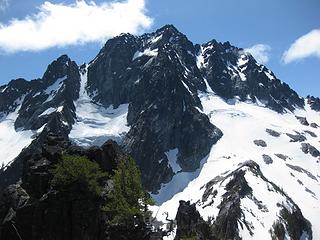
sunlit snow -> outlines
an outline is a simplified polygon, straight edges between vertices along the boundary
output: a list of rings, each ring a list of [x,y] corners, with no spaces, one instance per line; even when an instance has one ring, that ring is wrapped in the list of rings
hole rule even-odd
[[[302,125],[296,118],[296,116],[306,117],[309,122],[316,122],[320,126],[320,113],[312,110],[307,105],[305,109],[297,110],[293,113],[280,114],[267,108],[255,104],[242,102],[236,99],[227,103],[214,94],[199,94],[205,112],[209,117],[211,122],[222,130],[224,136],[212,148],[210,153],[201,170],[196,175],[195,179],[187,183],[183,179],[182,175],[176,174],[172,181],[163,186],[159,193],[153,197],[157,200],[166,201],[158,207],[153,207],[154,216],[161,221],[166,222],[166,212],[170,220],[174,219],[179,205],[179,200],[189,200],[194,203],[202,199],[204,185],[215,177],[236,169],[238,165],[248,160],[252,160],[259,164],[261,170],[265,177],[283,189],[301,209],[303,216],[312,223],[313,239],[320,239],[320,224],[318,220],[320,215],[320,196],[319,177],[320,168],[319,159],[303,153],[299,142],[291,142],[286,133],[295,134],[295,130],[307,138],[306,142],[320,150],[320,144],[317,138],[305,133],[305,131],[311,131],[320,137],[320,129]],[[239,234],[245,239],[270,239],[269,229],[278,215],[277,203],[286,204],[280,193],[269,193],[267,183],[248,171],[245,177],[253,191],[253,195],[268,208],[269,212],[262,212],[251,199],[245,198],[240,201],[247,221],[255,227],[252,237],[246,229],[239,228]],[[212,206],[203,209],[201,205],[196,207],[204,218],[211,217],[216,217],[219,211],[217,207],[221,201],[221,197],[224,192],[224,184],[218,187],[219,191]],[[316,177],[312,178],[303,172],[295,171],[287,166],[287,163],[301,167]],[[262,139],[267,143],[267,147],[263,148],[257,146],[252,142],[256,139]],[[262,157],[263,153],[269,155],[273,160],[273,164],[266,164]],[[275,137],[266,132],[267,127],[280,133],[280,137]],[[166,186],[179,192],[171,198]],[[280,153],[289,157],[286,161],[274,155]],[[252,216],[250,212],[255,212],[256,217]],[[315,194],[307,192],[306,188],[310,190]]]
[[[45,111],[39,115],[39,118],[41,116],[48,115],[56,111],[57,109],[51,107],[47,109]]]
[[[158,55],[158,49],[152,49],[154,50],[149,49],[145,49],[144,52],[137,51],[134,55],[132,60],[134,61],[136,59],[144,55],[152,57],[154,57]]]
[[[75,143],[86,147],[94,145],[102,145],[106,140],[111,139],[120,142],[122,138],[130,129],[127,125],[127,120],[128,104],[124,104],[115,109],[111,106],[107,108],[105,108],[99,104],[93,103],[91,98],[89,97],[85,88],[87,81],[87,71],[81,75],[81,85],[80,89],[79,98],[75,103],[76,109],[76,114],[77,118],[76,122],[73,126],[69,136]]]
[[[14,160],[14,158],[18,156],[22,149],[30,144],[32,140],[33,132],[29,130],[24,131],[19,129],[19,131],[15,130],[14,123],[18,115],[19,110],[23,101],[24,97],[22,97],[15,102],[18,106],[15,111],[10,113],[2,119],[0,121],[0,146],[6,146],[1,148],[0,155],[0,161],[1,167],[5,166]]]
[[[51,85],[47,87],[44,91],[45,94],[49,96],[48,97],[45,102],[50,102],[55,96],[60,89],[63,84],[64,80],[68,79],[67,78],[67,76],[63,76],[65,77],[59,78]]]

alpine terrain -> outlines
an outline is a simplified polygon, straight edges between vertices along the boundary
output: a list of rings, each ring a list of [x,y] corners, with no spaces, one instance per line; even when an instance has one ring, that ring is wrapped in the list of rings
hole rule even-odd
[[[91,62],[79,66],[66,55],[62,55],[50,64],[41,78],[29,81],[22,79],[13,80],[0,88],[0,195],[0,239],[222,239],[284,239],[303,240],[320,239],[320,99],[312,96],[304,98],[299,95],[265,66],[256,61],[253,56],[241,48],[212,40],[203,44],[194,44],[172,25],[166,25],[155,32],[138,36],[123,34],[107,41],[105,45]],[[111,200],[110,192],[117,188],[116,181],[122,159],[129,164],[132,157],[140,169],[142,186],[154,200],[156,204],[148,207],[152,215],[136,220],[134,225],[125,227],[106,220],[107,216],[100,206]],[[56,184],[57,166],[66,156],[76,155],[88,159],[114,179],[92,184],[92,177],[86,178],[90,192],[77,186],[63,192]],[[124,203],[117,197],[119,205]]]

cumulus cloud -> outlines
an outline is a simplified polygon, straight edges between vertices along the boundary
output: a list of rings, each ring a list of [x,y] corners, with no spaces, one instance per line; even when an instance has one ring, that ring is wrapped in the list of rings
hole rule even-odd
[[[8,8],[9,4],[9,0],[0,0],[0,12],[3,12]]]
[[[87,3],[85,0],[80,0],[68,5],[62,4],[55,4],[48,2],[44,2],[39,8],[36,14],[28,16],[21,20],[14,19],[5,25],[0,23],[0,51],[10,53],[21,51],[38,51],[53,47],[58,47],[72,45],[82,44],[90,42],[103,42],[107,39],[122,33],[128,33],[136,34],[150,27],[152,23],[152,19],[146,15],[145,0],[130,0],[97,4],[92,1]]]
[[[291,62],[309,57],[314,56],[320,58],[320,29],[315,29],[305,35],[304,35],[299,38],[292,44],[288,50],[284,52],[283,56],[283,60],[286,64]]]
[[[257,44],[249,48],[244,49],[245,51],[250,53],[258,62],[262,64],[266,64],[269,61],[271,48],[269,45],[263,44]]]

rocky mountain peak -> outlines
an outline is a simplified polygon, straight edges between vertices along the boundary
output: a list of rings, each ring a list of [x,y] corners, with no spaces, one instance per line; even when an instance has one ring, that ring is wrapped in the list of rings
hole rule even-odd
[[[174,33],[177,34],[181,34],[176,27],[172,24],[167,24],[162,27],[156,30],[157,33],[163,32],[162,33],[167,31],[168,32]]]
[[[68,69],[73,66],[69,66],[69,64],[72,65],[76,63],[74,62],[72,62],[70,58],[66,55],[61,55],[60,57],[55,60],[50,64],[49,65],[42,78],[44,81],[48,81],[50,83],[55,80],[59,78],[61,78],[67,75],[68,73]]]
[[[170,24],[166,25],[155,31],[156,36],[157,35],[161,35],[162,34],[165,39],[169,39],[170,37],[185,36],[185,35],[180,32],[174,25],[173,25]]]
[[[213,91],[226,100],[239,99],[242,101],[250,101],[272,109],[278,112],[292,111],[296,108],[300,108],[304,107],[304,100],[293,90],[286,84],[282,82],[266,67],[259,63],[248,53],[241,48],[234,47],[229,42],[223,43],[219,43],[214,40],[200,46],[197,61],[198,68],[201,70],[203,76],[207,81]]]
[[[79,69],[76,63],[70,59],[67,55],[62,55],[51,63],[48,67],[42,78],[37,80],[27,81],[23,79],[14,80],[10,82],[1,90],[0,95],[1,102],[0,103],[0,111],[3,116],[11,112],[17,111],[14,116],[14,124],[16,129],[36,130],[50,122],[58,116],[61,118],[60,122],[65,122],[68,130],[74,122],[75,116],[74,112],[75,108],[73,102],[79,97],[80,81],[80,76]]]

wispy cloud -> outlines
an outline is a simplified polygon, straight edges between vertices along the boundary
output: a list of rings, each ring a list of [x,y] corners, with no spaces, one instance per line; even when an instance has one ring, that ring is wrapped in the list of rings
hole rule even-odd
[[[39,11],[35,15],[27,16],[21,20],[13,20],[5,25],[0,23],[0,51],[10,53],[21,51],[37,51],[58,46],[64,46],[88,43],[89,42],[102,42],[109,38],[124,32],[125,33],[129,32],[135,34],[150,27],[152,23],[152,19],[146,15],[145,0],[131,0],[97,4],[92,1],[88,3],[83,0],[79,0],[72,4],[68,5],[45,2],[39,7]]]
[[[270,54],[271,48],[269,45],[263,44],[257,44],[249,48],[244,49],[245,51],[250,53],[258,62],[262,64],[266,64],[269,60],[270,58]]]
[[[4,12],[8,7],[9,5],[9,1],[11,0],[0,0],[0,12]]]
[[[288,50],[284,52],[283,56],[283,60],[286,64],[291,62],[309,57],[314,56],[320,58],[320,29],[315,29],[305,35],[304,35],[299,38],[292,44]]]

